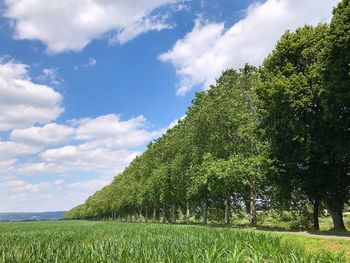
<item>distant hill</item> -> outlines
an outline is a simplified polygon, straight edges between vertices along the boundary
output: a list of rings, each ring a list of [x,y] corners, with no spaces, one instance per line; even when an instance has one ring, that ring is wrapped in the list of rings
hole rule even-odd
[[[58,211],[56,212],[42,212],[22,213],[0,213],[0,222],[11,222],[26,221],[30,221],[51,220],[58,220],[62,217],[65,212],[66,211]]]

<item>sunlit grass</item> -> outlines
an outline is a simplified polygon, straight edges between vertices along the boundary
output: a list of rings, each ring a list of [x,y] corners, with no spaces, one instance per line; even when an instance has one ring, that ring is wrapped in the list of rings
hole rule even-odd
[[[212,228],[196,226],[148,224],[107,222],[66,221],[62,222],[42,222],[8,223],[0,224],[0,261],[5,262],[147,262],[346,262],[342,255],[333,255],[327,252],[307,253],[301,246],[283,241],[281,237],[258,233],[251,233],[226,228]]]
[[[284,242],[289,242],[301,245],[305,250],[311,253],[316,253],[322,249],[329,251],[331,251],[331,253],[336,254],[343,253],[347,260],[347,262],[350,262],[350,241],[348,240],[339,240],[320,238],[311,238],[302,236],[290,235],[289,236],[288,234],[283,236],[282,240],[286,241]]]

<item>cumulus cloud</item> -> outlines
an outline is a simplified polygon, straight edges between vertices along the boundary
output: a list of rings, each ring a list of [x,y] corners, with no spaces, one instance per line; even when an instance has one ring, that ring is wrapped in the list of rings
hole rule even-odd
[[[0,161],[6,161],[11,160],[11,159],[20,157],[37,153],[40,151],[40,148],[35,146],[18,143],[10,141],[0,141]]]
[[[42,163],[28,163],[21,166],[21,170],[23,173],[44,172],[58,173],[79,172],[94,172],[100,174],[115,175],[119,172],[137,156],[138,152],[132,152],[127,149],[115,150],[109,149],[103,146],[97,145],[94,143],[87,143],[76,146],[70,145],[59,148],[49,149],[41,153]]]
[[[50,183],[46,182],[36,183],[37,184],[28,183],[22,180],[10,180],[6,181],[0,182],[0,188],[1,192],[6,194],[6,195],[12,204],[13,201],[16,205],[17,202],[24,202],[29,200],[27,199],[31,199],[34,197],[36,198],[44,192],[50,187]],[[7,206],[6,203],[5,206]]]
[[[28,66],[24,64],[16,63],[12,61],[5,62],[0,59],[0,131],[9,130],[17,128],[24,128],[32,126],[34,124],[44,124],[56,119],[64,109],[61,106],[62,96],[51,87],[44,85],[40,85],[33,83],[28,74]]]
[[[25,129],[16,129],[11,132],[10,137],[12,141],[28,145],[41,146],[45,146],[60,143],[65,141],[74,134],[74,128],[65,125],[61,125],[54,123],[50,123],[40,127],[32,127]]]
[[[109,148],[119,149],[124,148],[132,148],[137,147],[152,139],[161,135],[161,131],[148,131],[145,129],[146,123],[145,117],[141,115],[123,122],[120,115],[113,114],[109,114],[92,119],[88,118],[79,120],[75,123],[79,125],[76,132],[76,138],[80,140],[87,140],[94,141],[94,144],[103,145]]]
[[[6,165],[7,168],[3,172],[20,175],[61,174],[76,172],[92,172],[107,175],[111,178],[119,172],[135,158],[139,153],[138,148],[145,146],[146,143],[159,136],[164,132],[164,129],[158,130],[146,130],[147,122],[145,117],[141,115],[127,120],[122,120],[120,115],[112,114],[91,118],[86,118],[70,121],[68,125],[63,125],[52,123],[39,127],[33,127],[25,129],[16,129],[11,132],[9,136],[10,141],[0,142],[0,160],[15,159],[22,156],[29,156],[35,154],[39,160],[35,162],[32,161],[16,163],[12,162]]]
[[[183,95],[196,86],[200,85],[207,89],[223,71],[228,68],[240,68],[246,63],[250,63],[254,65],[260,65],[264,59],[273,48],[276,43],[281,36],[287,29],[294,30],[298,27],[307,24],[315,24],[328,21],[331,15],[332,9],[340,0],[268,0],[262,4],[257,2],[247,9],[245,17],[230,28],[225,28],[225,23],[211,23],[202,19],[196,19],[194,28],[182,39],[178,40],[171,50],[160,55],[160,60],[170,62],[174,65],[177,74],[180,78],[180,82],[177,88],[177,95]]]
[[[142,33],[152,30],[160,30],[169,27],[168,23],[162,17],[152,14],[160,8],[176,2],[176,0],[117,0],[82,0],[78,1],[74,0],[58,1],[36,0],[5,0],[6,11],[4,16],[14,21],[15,38],[20,39],[39,40],[46,44],[49,52],[56,53],[67,51],[77,51],[81,50],[94,39],[101,38],[105,34],[111,32],[114,40],[123,43],[137,36]]]

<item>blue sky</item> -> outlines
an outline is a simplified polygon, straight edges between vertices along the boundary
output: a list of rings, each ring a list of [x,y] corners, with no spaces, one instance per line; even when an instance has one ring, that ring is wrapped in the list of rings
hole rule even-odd
[[[161,135],[179,119],[183,117],[196,91],[208,88],[225,68],[240,68],[246,62],[259,65],[285,30],[293,30],[299,26],[329,21],[332,8],[339,0],[268,0],[264,1],[244,0],[153,0],[105,0],[61,1],[31,0],[2,0],[1,4],[0,35],[0,212],[21,211],[45,211],[66,210],[83,201],[92,193],[110,182],[133,158],[144,150],[147,143]]]

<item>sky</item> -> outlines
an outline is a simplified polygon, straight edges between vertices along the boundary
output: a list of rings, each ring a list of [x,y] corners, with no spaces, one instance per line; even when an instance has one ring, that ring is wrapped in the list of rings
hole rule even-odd
[[[0,212],[27,212],[68,210],[83,201],[97,190],[110,183],[134,158],[145,150],[147,144],[164,133],[186,114],[186,110],[197,91],[208,89],[226,68],[237,69],[248,63],[259,66],[284,32],[308,24],[314,25],[330,21],[333,8],[339,0],[122,0],[0,0],[0,208]]]

